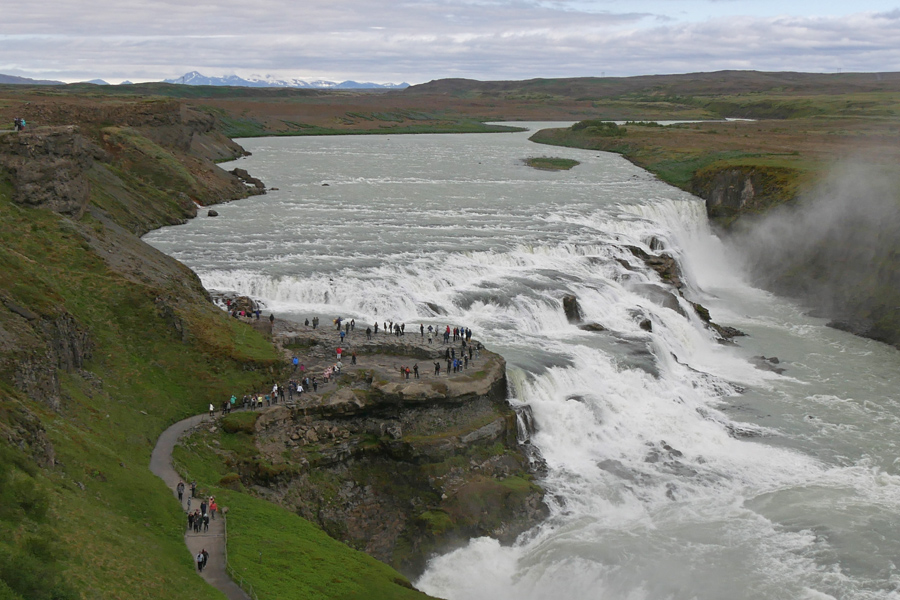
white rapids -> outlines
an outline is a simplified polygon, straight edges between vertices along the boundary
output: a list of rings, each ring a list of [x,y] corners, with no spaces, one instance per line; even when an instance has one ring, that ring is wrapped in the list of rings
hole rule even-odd
[[[416,587],[434,596],[455,600],[608,599],[625,600],[899,598],[900,461],[896,443],[900,414],[896,391],[900,355],[889,347],[828,328],[793,303],[749,286],[725,246],[709,230],[702,201],[664,184],[616,156],[589,151],[539,146],[518,134],[273,138],[241,141],[254,155],[238,163],[280,191],[216,207],[220,215],[153,232],[144,239],[197,271],[206,287],[254,296],[278,316],[300,320],[314,315],[412,323],[468,325],[479,340],[508,359],[512,404],[530,406],[537,429],[530,438],[548,464],[543,484],[552,516],[508,548],[486,537],[431,561]],[[715,321],[748,332],[733,345],[720,344],[687,303],[628,249],[675,255],[683,268],[684,296],[709,308]],[[567,172],[536,171],[522,164],[522,158],[545,155],[573,158],[583,163]],[[560,302],[564,294],[576,294],[586,322],[601,324],[607,331],[587,332],[566,321]],[[783,374],[757,368],[757,355],[778,356]]]

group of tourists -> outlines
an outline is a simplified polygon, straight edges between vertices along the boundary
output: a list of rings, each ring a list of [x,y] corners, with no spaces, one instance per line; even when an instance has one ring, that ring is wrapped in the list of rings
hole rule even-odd
[[[215,516],[218,509],[214,496],[210,496],[208,499],[201,501],[200,507],[192,511],[190,510],[191,498],[188,499],[187,514],[187,530],[196,533],[207,532],[209,529],[210,520],[215,520]]]
[[[296,355],[291,358],[293,369],[292,378],[284,385],[275,383],[269,393],[245,394],[239,405],[245,409],[256,409],[293,401],[295,396],[299,399],[303,393],[318,393],[320,385],[326,385],[332,382],[341,374],[348,351],[343,345],[350,343],[347,338],[355,329],[355,319],[348,320],[338,315],[332,322],[342,341],[335,350],[336,362],[323,368],[320,379],[307,374],[307,368]],[[434,361],[434,376],[440,376],[442,369],[448,375],[466,370],[479,355],[481,343],[471,344],[472,331],[469,327],[447,325],[442,329],[431,325],[419,324],[420,338],[427,338],[429,344],[434,343],[435,336],[442,336],[444,344],[455,344],[446,348],[445,356],[446,368],[442,367],[441,361]],[[391,334],[399,337],[406,334],[406,323],[376,322],[365,330],[368,341],[381,330],[383,334]],[[401,379],[420,379],[420,366],[416,363],[410,366],[404,365],[399,367]],[[237,407],[237,398],[233,394],[230,399],[222,402],[221,414],[228,414]],[[316,329],[319,323],[319,317],[305,318],[304,325]],[[357,352],[350,351],[350,365],[357,365]],[[210,417],[215,415],[215,407],[210,403]],[[460,341],[459,349],[454,345]]]
[[[401,366],[400,371],[401,379],[405,378],[406,380],[410,379],[410,374],[412,373],[415,379],[419,379],[419,368],[417,363],[415,363],[412,368],[412,370],[407,366]]]
[[[257,305],[255,308],[239,307],[238,302],[226,297],[224,301],[224,307],[227,313],[236,318],[240,318],[260,320],[261,314],[261,310]],[[271,312],[268,317],[270,323],[274,323],[275,317]]]
[[[25,130],[26,126],[26,122],[24,118],[16,117],[14,120],[14,129],[16,132]]]

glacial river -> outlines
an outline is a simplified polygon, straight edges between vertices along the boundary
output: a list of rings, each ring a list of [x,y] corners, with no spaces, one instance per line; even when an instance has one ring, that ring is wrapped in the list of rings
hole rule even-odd
[[[794,303],[750,286],[725,245],[709,231],[702,200],[662,183],[614,154],[534,145],[525,133],[500,134],[274,138],[241,140],[254,155],[235,162],[279,191],[215,207],[220,216],[154,231],[144,239],[196,270],[206,287],[254,296],[281,318],[354,318],[361,323],[380,321],[471,326],[476,337],[508,359],[512,404],[530,406],[537,426],[531,440],[545,458],[550,518],[507,548],[486,537],[434,560],[415,585],[431,595],[456,600],[608,599],[613,600],[900,599],[900,485],[898,375],[900,354],[890,347],[829,328]],[[719,343],[684,300],[677,297],[628,248],[670,252],[682,263],[685,296],[708,307],[715,321],[747,332],[732,345]],[[600,323],[607,331],[589,333],[566,321],[560,303],[564,294],[576,294],[587,322]],[[570,172],[535,171],[521,162],[529,156],[561,156],[582,161]],[[782,374],[758,366],[761,355],[778,358]],[[652,332],[640,327],[649,318]]]

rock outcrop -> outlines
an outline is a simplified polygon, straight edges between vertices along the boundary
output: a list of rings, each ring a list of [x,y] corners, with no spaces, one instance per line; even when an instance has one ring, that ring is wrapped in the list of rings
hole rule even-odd
[[[228,458],[243,484],[318,524],[330,534],[412,576],[419,575],[431,553],[448,551],[478,536],[492,536],[506,544],[548,516],[541,489],[531,480],[540,463],[518,438],[517,415],[508,402],[504,359],[483,349],[467,369],[448,377],[422,373],[422,378],[402,378],[386,370],[385,363],[403,362],[410,364],[425,357],[441,360],[444,348],[406,342],[394,336],[382,336],[382,340],[354,346],[366,364],[381,363],[373,368],[353,370],[348,364],[336,387],[320,388],[321,394],[305,394],[295,405],[267,407],[253,428],[258,457]],[[292,347],[314,348],[330,337],[319,332],[290,337]],[[392,354],[403,345],[408,349],[404,354]]]
[[[779,167],[731,167],[721,168],[714,165],[695,172],[691,180],[690,191],[706,201],[707,213],[711,221],[726,227],[731,225],[735,219],[744,214],[757,214],[771,207],[793,199],[799,175],[794,169]]]
[[[14,190],[13,198],[17,203],[32,207],[47,208],[55,212],[79,218],[85,209],[89,200],[90,188],[87,173],[96,159],[103,157],[103,151],[94,143],[79,133],[75,126],[39,130],[0,137],[0,167],[7,172]]]

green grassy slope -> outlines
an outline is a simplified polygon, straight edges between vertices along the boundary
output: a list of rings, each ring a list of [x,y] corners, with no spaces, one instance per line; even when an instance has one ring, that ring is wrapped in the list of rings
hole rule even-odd
[[[3,600],[84,599],[222,598],[197,575],[183,540],[183,515],[170,491],[147,467],[158,435],[170,424],[232,395],[267,388],[283,364],[270,341],[251,327],[230,318],[210,302],[197,277],[186,268],[143,243],[132,232],[184,219],[185,203],[179,195],[203,188],[183,167],[193,159],[143,137],[135,130],[104,129],[91,134],[107,153],[85,173],[91,185],[89,206],[80,216],[63,216],[48,209],[17,204],[11,174],[0,169],[0,534],[0,596]],[[312,540],[309,545],[290,542],[308,555],[352,568],[365,577],[355,580],[355,591],[385,586],[384,598],[412,597],[412,591],[393,582],[399,574],[333,540],[292,514],[275,514],[264,502],[233,495],[233,551],[238,565],[245,548],[239,532],[248,527],[261,536],[303,535]],[[349,597],[347,586],[310,587],[309,598]],[[293,587],[303,587],[310,570],[299,567],[281,572]],[[268,598],[283,597],[276,589]]]

